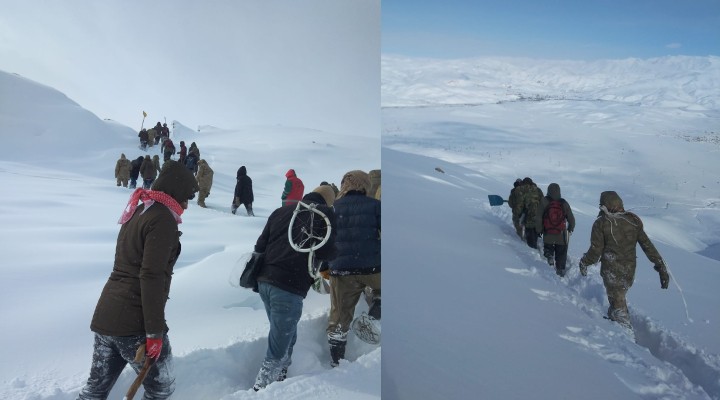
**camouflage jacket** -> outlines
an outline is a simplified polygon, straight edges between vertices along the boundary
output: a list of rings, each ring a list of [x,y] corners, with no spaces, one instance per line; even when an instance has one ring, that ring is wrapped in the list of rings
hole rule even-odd
[[[516,191],[517,195],[516,196],[517,201],[513,210],[513,214],[519,217],[527,229],[528,228],[535,228],[536,222],[535,222],[540,200],[543,196],[542,191],[534,184],[518,186]]]
[[[601,260],[601,274],[605,282],[610,282],[628,288],[633,284],[636,267],[636,245],[638,244],[651,262],[657,265],[665,263],[659,253],[644,231],[642,222],[637,215],[623,210],[621,201],[615,192],[604,192],[604,196],[609,193],[609,199],[603,200],[601,195],[601,204],[604,208],[600,213],[592,226],[590,247],[581,259],[580,264],[586,267]],[[612,203],[620,201],[620,206],[616,207]]]

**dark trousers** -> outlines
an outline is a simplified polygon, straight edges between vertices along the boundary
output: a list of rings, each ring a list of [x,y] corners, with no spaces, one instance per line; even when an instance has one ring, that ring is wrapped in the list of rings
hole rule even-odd
[[[79,400],[107,399],[108,395],[128,362],[137,373],[142,368],[142,364],[133,362],[137,350],[140,345],[145,343],[145,335],[133,336],[110,336],[102,335],[95,333],[93,356],[89,378],[86,384],[78,395]],[[161,354],[157,362],[152,366],[143,382],[145,392],[143,400],[167,399],[173,394],[175,386],[175,379],[173,374],[171,349],[167,335],[164,335]]]
[[[553,258],[555,261],[555,265],[556,269],[560,270],[564,270],[566,268],[566,264],[568,247],[567,245],[559,244],[544,244],[543,249],[544,256],[547,258]]]
[[[525,237],[527,245],[532,248],[537,249],[538,235],[535,229],[536,228],[529,227],[525,227]]]

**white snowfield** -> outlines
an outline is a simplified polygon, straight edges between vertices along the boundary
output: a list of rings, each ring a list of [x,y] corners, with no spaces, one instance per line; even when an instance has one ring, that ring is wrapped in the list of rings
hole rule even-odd
[[[383,57],[383,166],[385,222],[383,256],[387,304],[384,321],[382,399],[448,398],[453,399],[720,399],[720,251],[720,124],[720,59],[716,57],[674,57],[646,60],[609,60],[590,62],[497,59],[427,60]],[[600,192],[615,189],[623,199],[626,208],[641,216],[646,231],[669,266],[672,277],[669,290],[661,290],[658,276],[638,245],[637,279],[627,295],[635,337],[604,317],[608,304],[598,265],[589,267],[589,277],[582,277],[576,265],[589,246],[590,229],[597,214]],[[538,250],[531,249],[514,234],[509,206],[490,207],[487,195],[496,194],[506,199],[516,178],[531,177],[545,193],[549,183],[557,182],[578,221],[570,240],[566,278],[559,278]]]
[[[98,297],[112,269],[120,215],[133,191],[115,185],[114,167],[122,152],[131,160],[145,154],[138,147],[137,129],[100,119],[56,90],[13,74],[0,72],[0,93],[14,96],[0,96],[0,135],[5,150],[0,158],[0,182],[6,195],[0,207],[0,312],[2,316],[0,379],[0,399],[74,400],[90,372],[93,338],[89,325]],[[325,132],[301,127],[249,126],[232,131],[203,125],[198,132],[177,121],[168,121],[175,145],[195,142],[215,174],[206,210],[192,203],[182,216],[182,252],[175,268],[166,314],[174,360],[176,390],[173,399],[266,399],[273,398],[380,399],[380,346],[370,346],[351,335],[344,363],[331,369],[326,332],[330,298],[311,291],[307,296],[288,379],[256,394],[251,388],[266,352],[269,326],[262,301],[256,293],[236,287],[243,258],[251,251],[271,212],[280,206],[286,171],[293,167],[309,192],[325,180],[339,185],[344,172],[356,169],[370,170],[380,167],[380,138],[351,136],[341,132]],[[247,217],[242,206],[235,216],[230,211],[238,168],[244,165],[253,181],[255,217]],[[136,375],[128,366],[110,394],[110,399],[122,398]],[[156,146],[146,154],[162,156]],[[362,301],[356,313],[368,310]],[[135,398],[142,398],[142,387]]]

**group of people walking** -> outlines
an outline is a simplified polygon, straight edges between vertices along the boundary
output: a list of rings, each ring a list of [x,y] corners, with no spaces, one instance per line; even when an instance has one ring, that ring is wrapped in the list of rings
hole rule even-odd
[[[624,209],[623,201],[615,191],[606,191],[601,193],[599,203],[600,211],[591,229],[590,246],[579,261],[579,268],[582,276],[587,276],[589,266],[601,261],[600,273],[606,290],[609,306],[606,317],[632,330],[626,298],[627,292],[634,282],[636,266],[636,247],[638,243],[659,274],[662,289],[668,288],[670,278],[665,262],[645,232],[640,218],[635,214]],[[575,228],[575,219],[569,204],[561,195],[560,186],[556,183],[550,183],[545,196],[530,177],[515,180],[508,202],[512,210],[512,221],[517,234],[532,248],[537,248],[538,237],[542,237],[543,245],[543,254],[549,265],[554,267],[558,276],[565,276],[570,236]]]
[[[328,279],[330,289],[330,308],[326,332],[331,366],[337,366],[344,357],[347,338],[358,301],[364,294],[368,304],[370,318],[379,321],[381,316],[381,263],[380,259],[381,239],[380,175],[378,169],[369,173],[359,170],[349,171],[343,175],[339,189],[333,184],[323,182],[311,192],[305,193],[304,185],[294,169],[288,169],[281,197],[282,205],[270,215],[254,246],[255,252],[264,254],[264,263],[257,276],[259,294],[264,304],[270,325],[267,350],[252,389],[259,391],[269,384],[286,379],[297,337],[297,326],[302,314],[303,301],[316,279]],[[139,162],[138,174],[143,177],[143,188],[134,191],[121,217],[114,268],[97,303],[91,326],[95,336],[93,360],[89,379],[79,394],[78,399],[105,399],[125,366],[129,364],[139,372],[144,362],[136,356],[143,355],[149,371],[143,382],[146,398],[167,399],[172,395],[175,385],[170,347],[164,313],[173,267],[180,254],[180,217],[197,192],[199,205],[204,206],[204,199],[209,195],[213,171],[201,158],[195,171],[182,161],[168,160],[160,167],[155,165],[148,154],[130,162],[122,153],[116,167],[117,184],[132,188],[137,177],[132,179],[133,163]],[[293,214],[300,201],[323,212],[327,216],[332,228],[327,242],[314,253],[317,262],[324,265],[321,278],[311,277],[308,268],[308,254],[296,251],[287,238]],[[252,181],[244,165],[238,171],[231,211],[235,214],[241,204],[249,216],[254,216]],[[153,165],[153,171],[144,172],[144,165]],[[198,148],[192,145],[185,159]]]
[[[380,200],[371,196],[370,174],[360,170],[349,171],[343,175],[339,192],[334,191],[333,185],[324,182],[308,194],[303,194],[303,183],[292,168],[286,174],[287,181],[281,197],[283,205],[271,214],[254,248],[255,253],[264,253],[264,265],[258,273],[258,291],[265,306],[270,324],[267,351],[253,388],[257,391],[274,382],[284,380],[292,360],[293,347],[297,338],[297,327],[302,311],[302,303],[315,279],[308,274],[308,254],[295,251],[288,240],[288,229],[300,229],[289,225],[299,201],[315,207],[327,216],[332,228],[328,240],[314,255],[319,263],[327,263],[328,267],[323,273],[330,283],[330,309],[326,331],[330,353],[330,365],[337,366],[344,357],[347,340],[356,307],[362,294],[368,292],[373,293],[369,307],[370,318],[381,320],[381,264],[380,255],[381,209]]]

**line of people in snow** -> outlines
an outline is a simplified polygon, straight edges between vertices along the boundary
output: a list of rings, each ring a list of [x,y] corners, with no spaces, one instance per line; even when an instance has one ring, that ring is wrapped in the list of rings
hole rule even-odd
[[[590,246],[579,262],[579,268],[582,276],[587,276],[589,266],[601,261],[600,273],[606,291],[609,304],[607,318],[617,322],[628,329],[632,329],[626,298],[627,293],[634,281],[636,266],[636,244],[640,246],[659,274],[662,289],[668,288],[670,278],[665,262],[644,230],[642,220],[635,214],[624,209],[623,201],[615,191],[606,191],[601,193],[599,203],[600,211],[591,229]],[[509,196],[508,203],[512,210],[512,221],[518,236],[526,242],[529,247],[537,248],[538,238],[542,236],[543,246],[543,254],[550,266],[554,266],[557,274],[561,277],[565,276],[568,249],[570,237],[575,227],[575,220],[569,203],[561,197],[560,186],[556,183],[550,183],[545,196],[530,177],[516,180]]]
[[[308,254],[294,251],[288,239],[291,217],[299,201],[316,206],[327,215],[333,228],[327,243],[316,252],[323,278],[330,281],[330,309],[326,331],[330,353],[330,365],[336,367],[344,357],[348,333],[360,296],[365,294],[370,317],[379,321],[381,316],[381,202],[380,171],[350,171],[344,174],[339,188],[324,181],[310,193],[304,194],[304,185],[292,168],[286,174],[286,184],[281,195],[282,205],[271,214],[254,247],[255,252],[264,254],[265,261],[257,276],[259,294],[264,304],[270,325],[266,355],[258,372],[253,389],[257,391],[286,378],[290,366],[304,299],[314,281],[308,273]],[[106,398],[124,367],[129,363],[137,372],[143,367],[142,355],[150,370],[143,381],[146,398],[167,399],[174,393],[175,383],[165,310],[173,267],[181,253],[179,224],[183,213],[195,195],[203,190],[196,175],[200,174],[179,161],[167,160],[148,188],[135,190],[121,216],[114,267],[98,301],[90,327],[95,334],[93,357],[89,378],[77,399]],[[231,208],[234,213],[241,203],[252,216],[252,181],[243,165],[238,171],[235,195]]]

